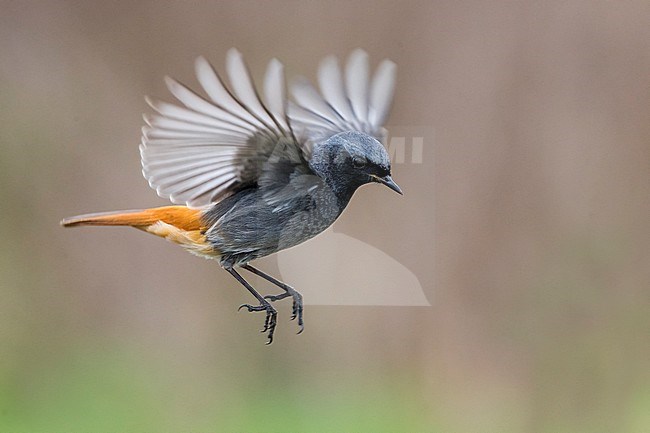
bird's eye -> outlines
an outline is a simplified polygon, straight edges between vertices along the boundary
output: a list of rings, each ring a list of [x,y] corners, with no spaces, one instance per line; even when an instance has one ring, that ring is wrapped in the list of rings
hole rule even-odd
[[[352,161],[353,167],[358,169],[362,168],[366,166],[366,162],[365,159],[359,158],[353,158]]]

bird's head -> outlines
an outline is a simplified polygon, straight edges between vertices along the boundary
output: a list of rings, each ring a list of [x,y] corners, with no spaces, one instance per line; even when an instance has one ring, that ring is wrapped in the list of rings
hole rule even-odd
[[[359,187],[367,183],[375,182],[383,184],[398,193],[402,194],[400,187],[392,180],[389,156],[384,147],[378,140],[366,134],[355,131],[348,131],[334,135],[315,147],[311,162],[312,168],[327,181],[334,190],[343,193],[347,192],[352,193]]]

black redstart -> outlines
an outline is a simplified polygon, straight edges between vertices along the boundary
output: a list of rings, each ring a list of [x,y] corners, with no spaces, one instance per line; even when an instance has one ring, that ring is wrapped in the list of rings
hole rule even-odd
[[[131,226],[170,240],[199,256],[215,259],[257,299],[258,305],[245,304],[239,307],[251,311],[265,311],[264,329],[271,344],[278,314],[270,303],[290,296],[293,300],[292,320],[297,317],[300,333],[304,327],[302,296],[290,286],[250,265],[251,261],[299,244],[322,232],[338,218],[359,186],[373,182],[381,183],[401,194],[401,190],[391,178],[389,157],[382,143],[387,135],[383,125],[392,104],[396,67],[393,62],[384,59],[370,79],[367,53],[355,49],[342,72],[336,57],[330,56],[321,62],[318,72],[320,93],[305,79],[296,80],[291,89],[293,102],[287,101],[283,65],[274,58],[269,64],[264,78],[263,95],[256,88],[240,53],[233,48],[227,53],[226,68],[230,88],[202,56],[196,60],[196,75],[207,97],[201,96],[167,76],[165,84],[183,106],[146,99],[156,113],[146,117],[140,149],[144,177],[159,195],[179,205],[140,210],[89,214],[64,219],[61,224],[67,227],[82,225],[110,225]],[[262,296],[236,271],[239,266],[281,288],[284,292],[278,295]]]

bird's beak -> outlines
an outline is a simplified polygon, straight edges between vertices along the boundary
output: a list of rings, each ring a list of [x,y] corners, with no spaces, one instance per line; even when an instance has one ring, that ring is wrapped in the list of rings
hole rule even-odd
[[[381,177],[374,175],[370,175],[373,181],[381,183],[401,195],[403,195],[403,193],[401,189],[393,180],[390,175],[384,176],[385,177]]]

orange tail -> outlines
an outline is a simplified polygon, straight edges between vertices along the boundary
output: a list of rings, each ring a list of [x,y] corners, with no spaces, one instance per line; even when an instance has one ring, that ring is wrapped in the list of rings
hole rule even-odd
[[[190,252],[199,256],[210,258],[219,258],[219,253],[207,240],[205,234],[206,227],[202,220],[203,211],[196,209],[191,209],[184,206],[169,206],[142,210],[87,214],[61,220],[61,225],[65,227],[73,227],[83,225],[126,226],[134,227],[163,238],[180,245]]]
[[[201,220],[202,211],[197,209],[191,209],[184,206],[168,206],[141,210],[97,213],[81,215],[63,219],[60,224],[65,227],[73,227],[83,225],[118,226],[130,226],[145,230],[149,227],[157,223],[162,222],[185,231],[194,231],[206,229]]]

